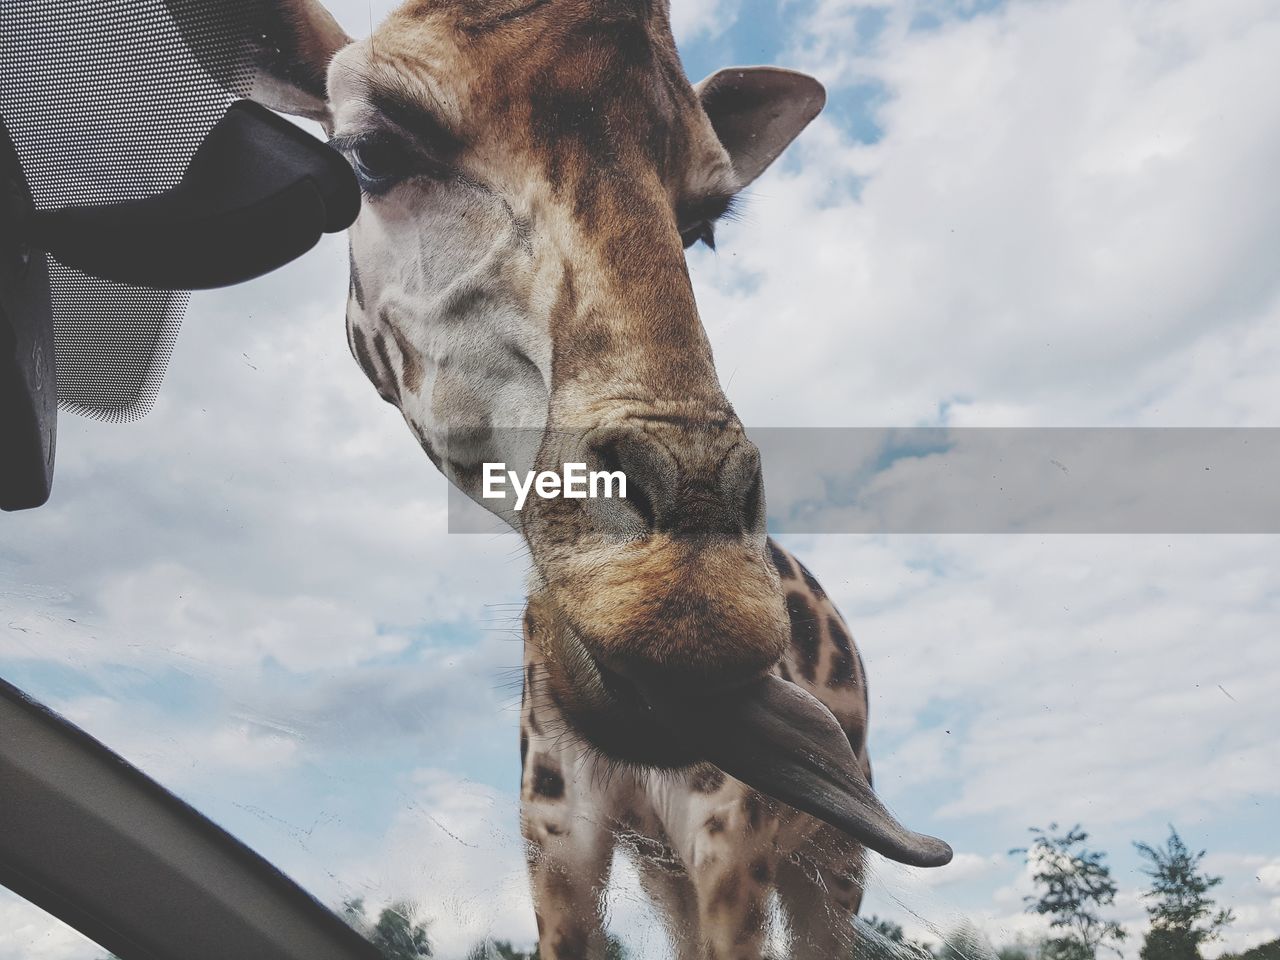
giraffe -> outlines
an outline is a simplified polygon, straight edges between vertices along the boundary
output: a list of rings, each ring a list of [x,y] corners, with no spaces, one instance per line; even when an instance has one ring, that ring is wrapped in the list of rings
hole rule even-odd
[[[603,957],[607,938],[603,905],[614,850],[631,853],[645,893],[660,908],[677,960],[762,957],[768,932],[767,905],[775,892],[790,924],[790,957],[799,960],[854,956],[856,916],[863,896],[864,850],[837,831],[777,804],[709,764],[701,763],[661,777],[644,768],[614,769],[571,736],[555,688],[556,615],[554,607],[535,595],[529,600],[523,620],[525,647],[520,733],[522,823],[537,914],[541,957]],[[840,723],[868,783],[873,775],[866,746],[868,711],[866,671],[847,624],[812,573],[793,555],[770,539],[767,550],[783,584],[791,626],[790,644],[771,672],[820,699]]]
[[[317,0],[235,0],[248,13],[242,45],[257,67],[251,78],[217,72],[231,89],[281,111],[317,120],[352,164],[365,199],[350,233],[349,348],[360,367],[448,480],[520,532],[531,556],[521,726],[522,820],[543,960],[602,957],[606,934],[601,902],[615,849],[631,850],[679,957],[759,958],[765,948],[766,904],[774,891],[788,918],[795,958],[830,957],[844,951],[861,898],[864,850],[925,867],[948,862],[950,847],[902,827],[875,797],[866,751],[866,676],[846,624],[812,575],[767,536],[759,455],[722,391],[693,296],[684,250],[697,242],[714,246],[715,224],[821,110],[826,93],[810,76],[774,67],[727,68],[691,86],[676,54],[665,0],[407,0],[366,39],[353,42]],[[497,462],[548,470],[574,460],[623,471],[629,484],[621,500],[530,499],[524,510],[481,496],[483,466]],[[197,54],[205,41],[184,0],[166,0]]]

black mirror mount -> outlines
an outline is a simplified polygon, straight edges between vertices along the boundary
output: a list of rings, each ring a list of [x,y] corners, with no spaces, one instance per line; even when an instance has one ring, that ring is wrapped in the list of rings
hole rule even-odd
[[[361,197],[349,165],[341,156],[291,122],[252,101],[233,102],[196,151],[179,184],[148,198],[109,205],[76,207],[37,212],[32,219],[30,242],[65,264],[100,278],[146,287],[169,289],[205,289],[243,282],[280,267],[313,247],[322,233],[344,230],[356,218]]]
[[[45,253],[86,274],[120,283],[166,290],[206,289],[239,283],[272,271],[310,250],[324,233],[345,230],[360,212],[360,192],[349,164],[338,153],[291,122],[250,101],[236,101],[207,134],[177,185],[156,195],[121,203],[34,210],[18,155],[0,122],[0,510],[36,508],[48,500],[53,474],[57,397],[52,316]]]
[[[19,160],[4,126],[0,122],[0,509],[9,510],[37,507],[46,502],[51,490],[55,452],[57,405],[54,342],[46,257],[30,248],[24,236],[32,214],[31,200]]]

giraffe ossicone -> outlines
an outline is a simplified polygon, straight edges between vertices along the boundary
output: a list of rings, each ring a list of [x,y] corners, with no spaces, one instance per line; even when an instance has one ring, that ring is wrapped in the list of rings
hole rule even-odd
[[[449,481],[522,533],[533,561],[526,621],[522,812],[544,958],[597,957],[605,950],[601,896],[619,843],[638,850],[643,882],[671,928],[678,957],[761,955],[769,890],[777,890],[790,919],[794,957],[826,957],[846,942],[860,898],[863,845],[910,864],[945,864],[951,849],[902,827],[875,798],[867,759],[865,674],[846,625],[812,576],[767,537],[759,455],[721,388],[690,284],[683,248],[714,239],[715,222],[822,109],[826,93],[814,78],[774,67],[728,68],[693,87],[679,62],[664,0],[407,0],[368,38],[352,41],[316,0],[234,0],[249,13],[243,42],[257,72],[225,82],[270,107],[320,121],[357,171],[365,200],[352,229],[347,335],[354,358]],[[502,462],[522,476],[574,463],[627,477],[626,498],[529,497],[523,506],[483,496],[486,463]],[[182,0],[166,0],[198,53],[203,34]]]

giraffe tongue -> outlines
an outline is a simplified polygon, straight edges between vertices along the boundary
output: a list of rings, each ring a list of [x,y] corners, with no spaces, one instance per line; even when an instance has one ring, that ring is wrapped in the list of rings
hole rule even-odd
[[[814,697],[793,684],[770,675],[752,686],[713,698],[673,698],[642,694],[670,729],[725,772],[757,790],[836,827],[886,857],[913,866],[942,866],[952,859],[952,848],[941,840],[907,830],[883,806],[870,787],[845,736],[832,714]]]

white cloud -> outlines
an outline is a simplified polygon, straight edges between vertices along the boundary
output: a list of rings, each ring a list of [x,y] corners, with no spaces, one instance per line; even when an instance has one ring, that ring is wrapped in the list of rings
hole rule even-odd
[[[1211,852],[1205,857],[1204,866],[1209,873],[1224,877],[1224,883],[1212,892],[1220,905],[1231,907],[1237,918],[1225,931],[1220,939],[1205,949],[1206,956],[1227,952],[1237,952],[1280,937],[1280,856],[1269,856],[1256,853],[1229,853]]]
[[[88,960],[105,956],[105,952],[74,930],[0,886],[0,960]]]
[[[805,560],[850,618],[867,661],[873,699],[872,746],[880,788],[893,798],[929,789],[941,818],[996,817],[1019,828],[1048,819],[1120,824],[1151,815],[1179,818],[1225,812],[1250,796],[1280,797],[1280,773],[1263,759],[1280,716],[1267,682],[1280,668],[1274,645],[1273,547],[1265,537],[906,537],[869,539],[827,536],[803,540]],[[891,756],[876,753],[886,740],[895,747]]]
[[[343,880],[349,895],[365,897],[372,913],[390,901],[406,898],[420,906],[433,942],[444,956],[457,956],[486,936],[529,943],[536,935],[525,875],[523,847],[513,798],[443,770],[423,769],[411,775],[410,797],[373,850],[343,866]]]
[[[679,43],[687,43],[703,38],[719,37],[734,24],[740,14],[741,0],[672,0],[670,14],[673,32]],[[355,0],[326,0],[325,5],[353,37],[366,37],[392,10],[401,5],[394,0],[377,0],[373,2],[359,2]]]
[[[1280,860],[1262,864],[1257,870],[1257,879],[1263,890],[1272,893],[1280,893]]]
[[[823,80],[880,84],[885,94],[876,115],[884,137],[871,145],[853,143],[828,123],[801,136],[794,164],[762,181],[741,225],[724,229],[718,257],[699,257],[698,291],[732,398],[749,425],[865,424],[879,426],[934,422],[944,402],[954,424],[1270,424],[1275,412],[1272,372],[1280,352],[1280,287],[1268,253],[1280,243],[1280,200],[1267,184],[1280,161],[1280,97],[1263,94],[1257,82],[1280,50],[1280,16],[1270,4],[1189,0],[1164,5],[1078,1],[1018,4],[925,31],[907,31],[918,5],[896,4],[878,41],[849,67],[837,52],[868,47],[824,5],[809,25],[808,64]],[[789,349],[772,349],[782,335]]]
[[[144,705],[130,704],[109,696],[87,696],[51,704],[68,720],[86,730],[168,788],[187,793],[223,778],[249,778],[265,774],[283,777],[301,761],[301,740],[295,733],[241,720],[178,719]]]
[[[703,37],[715,37],[724,33],[736,21],[740,11],[741,0],[672,0],[670,10],[672,30],[678,43],[684,44]]]

